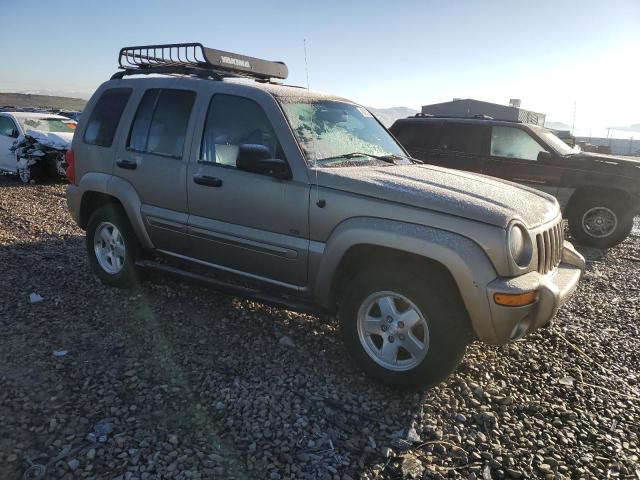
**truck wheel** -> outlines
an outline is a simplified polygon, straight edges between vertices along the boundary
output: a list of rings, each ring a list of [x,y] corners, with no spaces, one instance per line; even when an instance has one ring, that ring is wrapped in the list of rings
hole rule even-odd
[[[404,265],[367,269],[356,275],[347,285],[340,304],[339,314],[342,336],[347,349],[365,373],[377,381],[395,387],[432,386],[440,382],[458,366],[472,337],[467,312],[453,281],[436,269],[426,270]]]
[[[570,231],[577,243],[598,248],[609,248],[619,244],[629,235],[633,227],[633,212],[624,202],[623,198],[615,198],[609,195],[599,197],[595,195],[590,197],[584,196],[577,199],[570,208],[567,215]]]
[[[86,244],[89,261],[93,270],[104,284],[120,288],[128,288],[138,283],[138,273],[135,264],[140,254],[140,247],[136,237],[122,208],[116,205],[109,204],[101,207],[94,211],[89,220],[86,232]]]

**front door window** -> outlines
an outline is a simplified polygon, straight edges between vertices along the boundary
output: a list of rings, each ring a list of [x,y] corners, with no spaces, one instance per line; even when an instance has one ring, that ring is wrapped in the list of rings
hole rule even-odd
[[[519,128],[500,126],[492,126],[491,147],[491,156],[504,157],[532,161],[536,161],[540,152],[546,151],[542,146],[525,131]]]
[[[264,146],[270,151],[272,158],[285,158],[282,150],[270,123],[261,107],[254,101],[246,98],[222,94],[217,94],[212,98],[206,120],[201,146],[200,161],[213,163],[235,168],[241,145],[247,144]]]
[[[0,116],[0,135],[7,137],[12,137],[15,131],[15,125],[10,118],[4,116]]]

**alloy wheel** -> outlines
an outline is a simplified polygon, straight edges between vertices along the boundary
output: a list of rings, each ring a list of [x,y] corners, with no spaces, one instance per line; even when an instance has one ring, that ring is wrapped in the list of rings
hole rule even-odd
[[[389,291],[373,293],[365,299],[359,309],[357,319],[357,328],[360,341],[364,349],[371,359],[386,369],[397,371],[405,371],[416,367],[425,359],[429,346],[429,328],[424,316],[418,307],[403,295]]]
[[[606,207],[593,207],[585,212],[582,218],[582,226],[584,231],[589,235],[596,238],[604,238],[610,236],[616,229],[618,225],[618,217],[612,210]]]
[[[104,271],[110,274],[117,274],[122,270],[125,261],[126,247],[122,236],[118,228],[113,224],[109,222],[103,222],[97,226],[94,238],[94,249],[97,262]]]

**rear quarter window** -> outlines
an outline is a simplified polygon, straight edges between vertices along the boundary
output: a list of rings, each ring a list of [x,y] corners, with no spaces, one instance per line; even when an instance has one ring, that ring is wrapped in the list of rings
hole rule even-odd
[[[104,147],[110,147],[122,115],[131,94],[131,89],[125,88],[113,88],[105,91],[97,102],[91,114],[84,133],[84,142],[88,144],[96,145]]]

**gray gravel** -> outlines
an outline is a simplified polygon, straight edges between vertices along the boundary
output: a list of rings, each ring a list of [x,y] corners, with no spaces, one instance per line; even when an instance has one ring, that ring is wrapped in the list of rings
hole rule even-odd
[[[206,289],[158,278],[134,290],[120,291],[102,286],[88,270],[82,235],[66,213],[63,185],[19,185],[16,180],[0,179],[0,479],[14,479],[46,468],[46,478],[150,479],[155,478],[469,478],[640,478],[640,354],[640,232],[616,249],[583,251],[589,260],[588,272],[574,300],[562,309],[553,325],[523,340],[501,348],[473,344],[458,371],[446,382],[428,392],[395,392],[371,383],[350,361],[339,339],[336,320],[297,314],[225,296]],[[44,297],[39,303],[29,303],[31,292]]]

